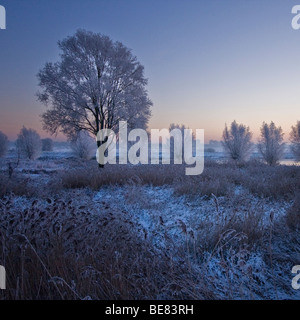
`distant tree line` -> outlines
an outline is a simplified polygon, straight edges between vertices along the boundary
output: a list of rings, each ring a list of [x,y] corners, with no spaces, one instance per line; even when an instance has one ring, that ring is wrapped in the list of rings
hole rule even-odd
[[[223,139],[222,143],[225,150],[229,157],[229,158],[237,162],[243,162],[247,160],[254,149],[254,145],[252,142],[252,133],[248,127],[242,124],[239,124],[234,120],[229,128],[225,124],[225,128],[223,132]],[[285,145],[283,138],[284,134],[281,127],[276,126],[273,121],[269,124],[263,122],[263,123],[260,129],[260,137],[258,141],[258,150],[265,162],[271,166],[277,165],[283,156]],[[291,150],[296,160],[300,162],[300,121],[297,121],[290,134]]]
[[[239,124],[234,120],[229,127],[226,124],[222,137],[222,145],[228,157],[232,160],[238,163],[247,161],[254,150],[254,144],[251,139],[253,135],[249,128],[243,124]],[[274,122],[268,123],[263,122],[260,131],[260,135],[257,146],[258,151],[265,162],[271,166],[277,165],[283,156],[285,145],[283,138],[284,134],[281,127],[275,125]],[[53,140],[49,138],[41,139],[38,133],[34,130],[23,127],[19,133],[15,144],[18,158],[25,158],[31,160],[36,159],[42,151],[53,151]],[[91,158],[95,151],[93,145],[93,140],[87,132],[82,131],[69,140],[74,156],[86,160]],[[296,160],[300,162],[300,121],[297,121],[295,125],[291,127],[291,130],[289,139],[291,144],[290,149]],[[4,156],[8,149],[8,139],[6,135],[0,131],[0,157]],[[171,124],[169,130],[176,128],[183,132],[186,127],[183,125]],[[174,148],[174,144],[170,143],[171,153]]]

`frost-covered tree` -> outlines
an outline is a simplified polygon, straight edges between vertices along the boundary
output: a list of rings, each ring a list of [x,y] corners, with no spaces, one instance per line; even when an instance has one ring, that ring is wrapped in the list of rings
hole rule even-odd
[[[75,156],[79,158],[84,160],[88,160],[92,158],[92,156],[96,154],[96,149],[94,145],[94,141],[88,133],[83,131],[81,131],[77,133],[77,134],[71,141],[71,147]]]
[[[29,159],[32,160],[36,159],[39,155],[41,151],[42,147],[42,145],[40,137],[38,133],[34,130],[23,127],[18,135],[18,137],[16,141],[16,145],[17,151],[19,155]]]
[[[53,151],[53,140],[49,138],[44,138],[46,139],[42,139],[42,151]]]
[[[113,41],[108,37],[98,33],[89,32],[84,30],[79,30],[73,35],[57,43],[61,51],[60,61],[53,63],[47,63],[38,74],[39,85],[43,91],[38,93],[39,100],[50,107],[42,116],[44,128],[53,134],[61,131],[71,139],[79,130],[87,131],[95,136],[100,129],[111,129],[117,133],[119,120],[127,120],[129,128],[145,128],[151,115],[150,108],[152,104],[146,91],[147,80],[144,75],[144,68],[130,50],[121,43]],[[98,140],[97,147],[102,144]]]
[[[294,126],[292,126],[292,130],[290,134],[291,148],[291,150],[295,157],[297,161],[300,161],[300,121],[297,121],[296,125]]]
[[[229,129],[226,124],[223,133],[223,139],[222,144],[225,151],[231,159],[238,162],[242,162],[248,159],[253,149],[253,144],[251,141],[252,137],[252,133],[251,133],[249,128],[242,124],[239,124],[235,121],[233,121]]]
[[[167,144],[170,149],[170,158],[173,162],[177,161],[184,162],[184,150],[185,140],[190,139],[190,135],[185,134],[185,129],[189,129],[184,124],[178,125],[180,124],[171,123],[169,127],[169,131],[171,135],[174,129],[179,131],[177,132],[180,132],[180,136],[178,137],[182,138],[178,140],[176,136],[171,137],[167,140]],[[192,141],[196,140],[195,139],[195,136],[192,132]],[[177,144],[180,143],[180,145],[174,145]]]
[[[8,139],[6,135],[2,132],[0,130],[0,157],[4,156],[6,154],[8,147]]]
[[[283,142],[283,136],[284,134],[281,127],[276,127],[273,121],[269,124],[264,122],[261,128],[261,134],[258,145],[258,149],[261,154],[263,158],[270,166],[274,166],[278,164],[279,160],[282,158],[284,150],[285,145]]]

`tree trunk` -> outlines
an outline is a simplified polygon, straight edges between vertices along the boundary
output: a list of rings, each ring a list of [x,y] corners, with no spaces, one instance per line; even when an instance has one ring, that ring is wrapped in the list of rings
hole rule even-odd
[[[98,167],[99,169],[103,169],[104,167],[104,165],[99,163],[98,161]],[[101,141],[97,141],[97,149],[102,145]]]
[[[96,128],[97,132],[96,135],[96,137],[100,129],[99,122],[99,108],[97,105],[95,108],[96,116],[95,114]],[[97,149],[102,145],[101,141],[97,141],[99,140],[95,141],[97,142]],[[103,165],[98,162],[98,167],[99,169],[103,169],[104,167],[104,165]]]

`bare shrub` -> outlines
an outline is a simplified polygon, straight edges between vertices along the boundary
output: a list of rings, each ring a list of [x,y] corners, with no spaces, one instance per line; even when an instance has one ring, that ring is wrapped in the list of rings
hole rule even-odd
[[[286,217],[286,221],[289,228],[294,231],[296,230],[300,230],[300,191],[298,191],[295,196],[294,202],[292,206],[287,212]]]
[[[179,182],[174,185],[175,193],[179,195],[193,195],[198,196],[196,195],[211,197],[212,194],[215,194],[217,196],[229,196],[232,192],[232,185],[228,179],[224,178],[227,175],[222,175],[214,174],[209,168],[202,177],[183,177]]]
[[[213,148],[209,147],[204,150],[206,154],[207,153],[214,153],[217,151]]]
[[[266,163],[270,165],[270,166],[274,166],[278,164],[283,155],[284,149],[283,137],[283,133],[281,127],[276,127],[276,125],[272,122],[268,124],[264,122],[261,128],[261,137],[258,145],[258,149]]]
[[[24,157],[25,158],[32,160],[36,159],[39,155],[41,151],[42,146],[40,137],[38,133],[34,130],[23,127],[18,135],[18,137],[16,141],[16,145],[17,151],[19,155]]]
[[[71,142],[71,147],[75,156],[83,160],[88,160],[92,158],[92,157],[95,153],[96,152],[94,144],[94,140],[90,137],[88,133],[82,131],[77,134],[77,135]]]
[[[294,126],[292,126],[292,130],[290,134],[291,148],[291,150],[295,157],[297,161],[300,161],[300,121],[297,121],[296,125]]]
[[[37,191],[35,187],[30,182],[30,180],[27,176],[27,178],[20,174],[14,175],[11,177],[8,176],[3,174],[0,174],[0,199],[4,197],[5,195],[9,194],[13,194],[17,196],[23,196],[30,197],[37,193]]]
[[[48,152],[53,151],[53,140],[49,138],[44,138],[46,139],[42,139],[42,151],[44,151]]]
[[[0,131],[0,157],[2,157],[6,154],[8,147],[8,139],[6,135]]]
[[[219,209],[216,213],[216,220],[213,225],[211,222],[203,222],[198,228],[197,240],[202,242],[197,245],[203,250],[198,253],[202,254],[206,251],[213,252],[220,244],[225,234],[232,231],[236,235],[242,236],[237,244],[239,246],[246,244],[250,246],[255,246],[258,242],[262,240],[264,233],[264,227],[262,218],[263,214],[262,210],[256,210],[259,208],[252,208],[250,204],[247,208],[240,212],[236,209],[229,212],[228,216],[223,217]],[[210,229],[210,233],[206,231]]]
[[[278,166],[276,167],[267,165],[258,161],[252,161],[247,164],[247,166],[240,172],[239,176],[236,176],[239,185],[244,187],[249,190],[249,192],[256,196],[264,198],[283,199],[290,200],[293,196],[295,191],[300,185],[300,169],[296,166]]]
[[[229,155],[230,159],[238,162],[242,162],[248,159],[251,153],[253,146],[252,142],[251,144],[252,134],[249,128],[242,124],[238,124],[235,120],[231,124],[230,129],[228,129],[226,124],[223,134],[223,141],[222,143],[226,153]]]
[[[186,176],[183,174],[178,176],[179,181],[174,184],[175,192],[180,195],[184,194],[189,195],[204,195],[211,196],[212,193],[218,196],[231,196],[236,186],[240,186],[255,196],[264,197],[275,199],[284,199],[289,200],[293,197],[295,190],[300,187],[300,171],[298,166],[284,166],[272,167],[256,160],[252,160],[241,166],[237,166],[233,163],[219,163],[212,161],[207,161],[202,174],[198,176]]]

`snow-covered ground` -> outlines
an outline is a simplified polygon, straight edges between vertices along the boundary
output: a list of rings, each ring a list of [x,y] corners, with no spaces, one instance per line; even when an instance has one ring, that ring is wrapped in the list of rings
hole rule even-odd
[[[195,282],[204,282],[207,290],[213,292],[218,299],[300,299],[300,291],[292,289],[291,283],[293,276],[291,272],[292,266],[300,259],[300,252],[298,248],[300,238],[295,242],[295,235],[285,234],[286,230],[278,232],[287,209],[291,206],[291,202],[262,200],[254,197],[248,198],[249,194],[238,188],[232,200],[224,197],[213,197],[209,199],[204,197],[194,198],[175,195],[172,187],[166,186],[157,187],[147,186],[128,185],[126,186],[110,186],[102,187],[99,191],[76,193],[69,194],[73,204],[81,210],[87,209],[86,214],[93,215],[89,229],[94,235],[97,231],[97,211],[102,212],[100,218],[105,217],[105,212],[113,213],[117,212],[123,215],[140,238],[150,243],[157,255],[165,254],[176,262],[189,267],[196,276]],[[25,212],[34,206],[39,206],[39,212],[45,212],[50,211],[52,205],[50,199],[34,201],[21,197],[15,197],[11,205],[13,213]],[[252,243],[247,239],[248,235],[229,222],[233,220],[242,222],[248,219],[251,214],[258,233],[262,230],[264,234],[260,236]],[[56,222],[51,220],[46,223],[41,221],[41,228],[52,229]],[[63,225],[66,230],[72,227],[78,228],[77,222],[74,226]],[[59,213],[65,217],[69,215],[69,210]],[[235,211],[232,206],[240,200]],[[170,298],[162,295],[156,299]],[[272,232],[271,227],[278,230]],[[67,202],[62,199],[62,204]],[[25,214],[22,219],[27,219]],[[64,246],[69,247],[66,242]]]
[[[174,195],[173,189],[169,187],[138,186],[132,186],[128,188],[120,187],[107,187],[102,189],[94,195],[93,201],[100,204],[104,202],[116,209],[126,213],[140,232],[141,236],[147,236],[155,248],[161,251],[175,251],[176,247],[185,246],[187,242],[191,252],[191,262],[194,268],[199,268],[199,272],[204,273],[208,279],[214,280],[210,283],[215,285],[214,289],[221,297],[237,299],[300,299],[300,292],[291,288],[291,262],[288,262],[290,250],[294,250],[299,259],[300,251],[289,243],[286,239],[282,239],[278,236],[272,240],[270,245],[256,246],[252,248],[239,246],[239,242],[243,244],[243,238],[247,236],[230,227],[222,229],[225,245],[222,241],[211,251],[205,251],[205,242],[209,241],[209,233],[214,233],[217,228],[224,226],[235,215],[234,219],[244,219],[247,214],[254,214],[260,221],[256,227],[268,228],[281,221],[291,204],[290,202],[262,200],[254,197],[245,202],[245,206],[241,205],[238,212],[232,212],[232,203],[243,197],[243,191],[237,190],[236,199],[232,199],[229,204],[227,198],[209,199],[202,198],[192,199],[185,196]],[[280,261],[280,254],[285,263],[276,261],[272,267],[268,262],[272,254]],[[192,257],[200,252],[204,255],[201,257]],[[274,221],[270,221],[271,212],[274,216]]]
[[[108,185],[88,192],[93,208],[101,208],[106,207],[124,214],[140,237],[151,244],[157,253],[167,255],[178,262],[181,258],[183,264],[188,262],[188,267],[204,281],[208,289],[221,299],[300,299],[300,290],[294,290],[291,285],[292,277],[291,270],[294,264],[300,264],[300,242],[299,231],[291,233],[284,221],[287,210],[292,206],[292,201],[256,197],[240,186],[236,186],[232,196],[217,197],[178,195],[172,185],[156,186],[130,183],[121,186]],[[51,177],[66,170],[66,158],[69,164],[68,168],[80,166],[80,162],[73,157],[70,149],[62,144],[51,152],[44,153],[35,161],[21,160],[15,171],[23,175],[42,188],[46,188]],[[11,209],[17,212],[31,206],[32,199],[10,195],[14,198]],[[7,163],[16,161],[11,154],[1,162],[2,172],[6,172]],[[88,206],[79,193],[73,200],[80,207]],[[221,159],[224,155],[220,152],[212,152],[210,158]],[[53,205],[48,203],[43,200],[46,207]],[[167,298],[162,295],[156,298]],[[185,259],[181,256],[185,251]]]

